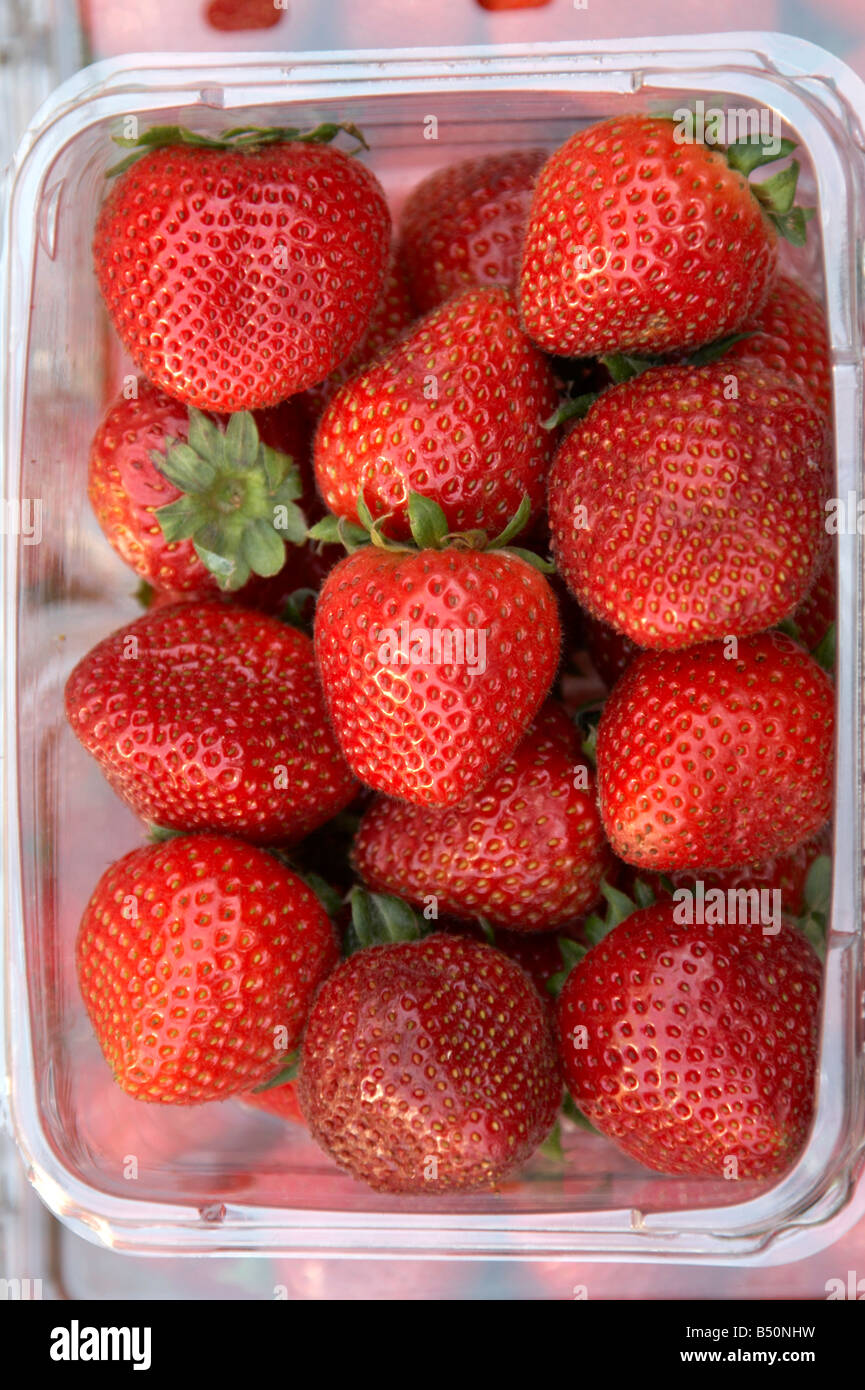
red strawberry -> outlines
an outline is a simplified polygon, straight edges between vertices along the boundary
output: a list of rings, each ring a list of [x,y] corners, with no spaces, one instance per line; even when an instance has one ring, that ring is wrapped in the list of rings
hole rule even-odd
[[[306,397],[312,416],[319,417],[337,390],[356,372],[377,358],[406,332],[415,318],[408,282],[401,261],[394,259],[387,274],[381,296],[372,313],[367,331],[360,343],[345,361],[339,366],[321,383],[308,389]]]
[[[702,881],[705,890],[720,889],[725,893],[741,889],[776,890],[781,893],[782,910],[791,917],[800,917],[807,908],[805,892],[808,873],[817,857],[831,853],[831,835],[829,826],[825,826],[818,833],[791,849],[756,864],[721,870],[673,871],[667,875],[643,873],[631,866],[622,866],[623,871],[619,877],[619,887],[628,893],[636,880],[641,878],[659,897],[663,890],[661,880],[666,879],[674,889],[681,888],[694,889],[698,878]]]
[[[778,371],[804,389],[826,416],[830,414],[832,389],[829,336],[823,309],[804,286],[786,275],[779,275],[774,282],[764,306],[752,318],[748,326],[753,333],[732,346],[724,356],[724,362],[758,363]]]
[[[270,854],[224,835],[183,836],[136,849],[109,867],[97,886],[82,919],[76,946],[77,975],[92,1025],[119,1086],[140,1100],[185,1104],[220,1099],[255,1086],[277,1072],[282,1058],[297,1046],[314,991],[339,958],[333,926],[310,888]]]
[[[544,578],[518,552],[431,548],[441,544],[441,533],[419,551],[362,548],[345,558],[327,577],[317,604],[315,630],[316,656],[331,720],[348,763],[359,778],[377,790],[428,806],[451,806],[479,787],[517,746],[549,690],[559,660],[560,628],[554,596]]]
[[[827,559],[804,598],[791,617],[801,642],[810,652],[815,652],[825,640],[836,619],[837,594],[836,566],[834,552]]]
[[[364,814],[354,843],[353,860],[358,873],[375,890],[396,895],[420,906],[434,896],[439,912],[467,918],[483,917],[493,925],[529,932],[549,931],[580,916],[597,902],[601,882],[612,862],[598,818],[594,777],[585,763],[577,731],[560,706],[549,700],[517,748],[480,790],[471,792],[459,805],[443,810],[377,798]]]
[[[737,365],[733,399],[728,365],[723,360],[703,367],[674,366],[651,369],[603,393],[561,445],[549,479],[550,531],[558,567],[572,591],[589,612],[644,647],[675,648],[732,634],[743,636],[765,629],[787,616],[805,594],[826,549],[823,501],[829,442],[815,406],[774,372],[749,365]]]
[[[407,271],[413,298],[421,313],[434,309],[454,294],[472,287],[499,286],[511,288],[515,285],[533,186],[547,156],[543,149],[513,150],[463,161],[434,171],[413,188],[402,210],[400,254]]]
[[[327,723],[310,640],[304,634],[265,615],[214,601],[159,608],[112,634],[91,651],[72,672],[66,688],[66,711],[74,733],[97,760],[116,793],[142,818],[170,828],[185,830],[226,830],[260,843],[291,843],[326,821],[351,801],[357,789]]]
[[[127,351],[147,377],[170,394],[203,410],[238,411],[276,404],[326,377],[355,347],[365,333],[383,285],[390,248],[390,220],[384,194],[374,175],[355,159],[334,148],[288,131],[249,132],[214,142],[167,128],[141,137],[148,149],[118,174],[98,215],[93,248],[97,279],[113,323]],[[339,128],[323,125],[310,139],[330,140]]]
[[[271,527],[276,506],[282,503],[294,524],[274,533],[278,543],[271,561],[269,546],[259,567],[271,577],[275,566],[284,567],[287,550],[279,534],[297,543],[305,537],[305,522],[294,501],[307,503],[308,515],[314,515],[316,500],[310,460],[310,429],[304,406],[294,400],[256,415],[253,463],[237,457],[247,435],[230,447],[236,428],[201,416],[141,378],[131,399],[121,394],[110,407],[96,432],[90,451],[88,493],[93,510],[106,537],[123,560],[150,586],[179,596],[209,597],[219,592],[220,581],[242,590],[241,597],[247,602],[261,582],[249,577],[248,548],[251,533],[264,523]],[[231,516],[231,526],[216,562],[206,563],[220,541],[213,536],[213,526]],[[183,525],[171,525],[171,514],[161,510],[182,498]],[[179,473],[172,466],[177,444],[200,451],[193,457],[183,454]],[[199,522],[190,536],[189,508],[199,503]],[[210,481],[206,493],[195,491],[206,476]],[[187,492],[170,480],[169,473],[191,489]],[[203,535],[210,541],[210,552],[198,540]],[[275,450],[281,457],[274,471]]]
[[[410,490],[438,502],[452,531],[502,529],[527,494],[534,513],[542,507],[545,480],[556,441],[540,423],[556,409],[558,397],[550,368],[543,357],[522,334],[511,295],[499,288],[465,292],[428,316],[388,354],[345,385],[332,400],[317,428],[314,455],[316,478],[323,499],[334,514],[358,521],[357,498],[360,492],[375,519],[389,515],[386,534],[399,540],[409,536],[407,501]]]
[[[289,1080],[280,1085],[257,1091],[248,1091],[236,1097],[245,1104],[274,1116],[282,1120],[297,1124],[306,1125],[300,1106],[295,1081]]]
[[[658,871],[723,868],[755,863],[785,852],[817,831],[829,817],[832,801],[834,693],[830,679],[801,647],[784,634],[774,632],[739,641],[734,655],[726,643],[714,642],[680,653],[644,653],[634,659],[614,689],[601,715],[597,743],[597,772],[601,815],[606,833],[617,855],[640,868]]]
[[[560,1055],[568,1091],[591,1123],[634,1159],[659,1172],[748,1179],[776,1176],[794,1161],[806,1138],[812,1119],[821,970],[818,959],[805,938],[786,922],[775,936],[762,936],[759,926],[678,926],[669,898],[630,916],[594,947],[567,977],[559,1002]]]
[[[582,634],[585,647],[598,674],[608,688],[612,688],[640,649],[628,638],[587,612],[583,614]]]
[[[367,948],[346,959],[323,984],[309,1018],[302,1049],[299,1096],[312,1136],[345,1169],[374,1188],[390,1192],[437,1194],[493,1186],[515,1170],[543,1141],[554,1125],[562,1092],[545,1009],[532,983],[517,965],[489,946],[437,932],[423,940]]]
[[[749,323],[765,299],[776,266],[778,230],[800,243],[805,238],[805,213],[791,207],[795,186],[789,170],[761,184],[749,184],[746,174],[770,160],[759,145],[734,146],[725,152],[684,137],[680,123],[659,116],[619,116],[579,131],[548,159],[538,178],[529,215],[520,278],[520,306],[527,333],[548,352],[581,358],[616,350],[662,353],[698,345],[728,335]],[[781,154],[793,148],[785,141]]]

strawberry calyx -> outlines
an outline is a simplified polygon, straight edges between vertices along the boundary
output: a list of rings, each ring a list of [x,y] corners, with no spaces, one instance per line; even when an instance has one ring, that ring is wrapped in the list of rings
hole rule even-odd
[[[834,676],[836,661],[836,623],[832,621],[818,644],[810,650],[810,654],[828,675]],[[778,629],[786,634],[801,645],[806,646],[801,630],[794,616],[791,615],[777,625]]]
[[[814,216],[815,208],[795,205],[795,199],[800,169],[798,161],[794,160],[785,168],[758,183],[750,182],[751,173],[764,166],[789,157],[797,146],[789,139],[779,139],[777,151],[772,148],[774,142],[762,138],[746,139],[727,146],[724,152],[728,165],[749,180],[749,186],[779,234],[795,246],[804,246],[807,236],[807,222]]]
[[[325,122],[309,130],[293,127],[264,127],[250,126],[234,127],[215,137],[204,135],[181,126],[153,126],[137,137],[112,136],[115,144],[133,152],[106,171],[106,177],[113,177],[122,173],[150,150],[172,146],[195,147],[221,151],[238,150],[249,152],[277,144],[293,142],[308,143],[331,143],[341,131],[357,142],[357,149],[369,147],[362,133],[352,122],[339,123]]]
[[[754,330],[746,330],[724,336],[682,355],[652,355],[640,356],[618,352],[604,354],[598,360],[611,377],[611,385],[620,385],[654,368],[672,365],[690,367],[706,366],[719,360],[737,343],[754,336]],[[584,419],[593,404],[608,388],[565,399],[554,413],[542,422],[542,428],[552,430],[572,419]]]
[[[190,538],[197,555],[225,592],[239,589],[255,574],[266,578],[278,574],[285,562],[285,543],[302,544],[307,536],[306,520],[295,500],[303,494],[299,472],[291,457],[261,442],[254,417],[247,411],[232,415],[224,432],[206,415],[190,406],[188,443],[167,439],[165,452],[150,451],[154,466],[184,495],[154,512],[169,545]]]
[[[829,854],[821,854],[815,858],[808,869],[803,892],[805,908],[802,914],[792,919],[807,938],[822,961],[825,957],[828,924],[831,901],[832,863]]]
[[[284,1058],[279,1070],[272,1078],[253,1089],[253,1094],[259,1094],[279,1087],[291,1081],[295,1080],[298,1074],[300,1061],[300,1051],[299,1049]]]
[[[511,541],[523,530],[531,515],[531,506],[528,496],[524,496],[515,514],[499,534],[490,539],[485,531],[478,529],[461,532],[451,532],[443,510],[437,502],[418,493],[408,492],[407,511],[412,541],[397,541],[388,537],[383,529],[392,513],[387,513],[374,520],[361,492],[358,496],[356,506],[360,524],[330,514],[312,527],[308,533],[309,538],[323,544],[342,543],[350,553],[368,544],[394,552],[410,553],[421,550],[443,550],[448,549],[503,552],[521,559],[543,573],[554,573],[554,564],[531,551],[511,545]]]
[[[342,953],[345,957],[374,946],[419,940],[435,928],[435,924],[426,921],[408,904],[396,896],[374,893],[355,885],[350,892],[351,923],[345,934]]]

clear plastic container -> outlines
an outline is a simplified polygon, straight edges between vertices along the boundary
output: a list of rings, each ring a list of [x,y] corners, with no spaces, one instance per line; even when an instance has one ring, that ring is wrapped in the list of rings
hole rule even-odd
[[[7,369],[3,385],[3,496],[41,501],[41,542],[7,537],[3,612],[5,1032],[6,1108],[33,1181],[50,1208],[72,1229],[119,1249],[166,1254],[235,1252],[756,1262],[789,1261],[836,1237],[865,1206],[865,1186],[854,1196],[865,1130],[862,1000],[862,584],[858,535],[839,536],[838,746],[832,922],[827,959],[818,1108],[812,1136],[796,1166],[775,1185],[665,1178],[639,1168],[599,1137],[568,1129],[563,1166],[537,1155],[521,1177],[496,1194],[407,1200],[376,1195],[338,1172],[302,1132],[231,1102],[188,1109],[142,1105],[119,1091],[101,1057],[76,990],[72,946],[81,911],[106,864],[141,840],[141,827],[113,794],[65,725],[61,692],[68,670],[94,642],[136,614],[133,579],[98,533],[85,497],[86,451],[100,412],[130,367],[119,354],[100,302],[89,258],[93,220],[124,117],[214,131],[237,124],[311,124],[333,118],[358,122],[373,148],[368,158],[395,204],[428,169],[473,152],[561,142],[577,125],[620,111],[672,107],[699,96],[718,106],[772,108],[800,143],[804,188],[818,207],[802,265],[823,286],[832,342],[838,497],[862,488],[863,366],[862,244],[865,219],[865,87],[842,63],[811,44],[777,35],[743,34],[526,48],[340,54],[130,57],[98,64],[64,84],[35,117],[10,171],[4,230],[2,309]]]

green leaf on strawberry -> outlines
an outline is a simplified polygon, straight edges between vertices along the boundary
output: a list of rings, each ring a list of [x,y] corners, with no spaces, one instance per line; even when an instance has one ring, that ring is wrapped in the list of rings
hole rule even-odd
[[[352,921],[344,942],[344,956],[373,946],[389,944],[394,942],[419,940],[426,932],[427,926],[413,909],[401,899],[394,896],[369,892],[359,887],[354,887],[349,898],[352,915]]]
[[[151,451],[151,459],[160,472],[184,494],[156,511],[156,517],[169,544],[191,538],[197,554],[224,590],[238,590],[254,574],[265,577],[277,574],[285,563],[285,543],[301,544],[308,534],[305,519],[295,500],[303,493],[299,471],[290,457],[261,442],[253,414],[242,411],[232,415],[224,432],[203,413],[190,406],[188,444],[168,439],[166,452]]]
[[[352,123],[339,123],[325,122],[307,131],[294,127],[235,127],[216,137],[207,136],[180,126],[172,125],[155,126],[135,137],[114,136],[112,141],[119,146],[133,152],[106,171],[106,177],[110,178],[121,174],[130,168],[146,151],[176,145],[191,146],[213,150],[254,150],[270,145],[294,141],[320,144],[331,143],[342,131],[357,142],[357,148],[370,149],[358,127]]]

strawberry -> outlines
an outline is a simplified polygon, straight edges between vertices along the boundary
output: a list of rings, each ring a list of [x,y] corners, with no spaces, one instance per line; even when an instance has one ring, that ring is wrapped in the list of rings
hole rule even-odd
[[[802,284],[786,275],[777,275],[764,306],[752,318],[748,326],[750,333],[730,348],[724,357],[725,363],[734,362],[759,363],[778,371],[806,391],[824,415],[830,415],[832,390],[829,336],[823,309]]]
[[[585,647],[598,674],[609,690],[613,687],[639,649],[631,640],[588,613],[583,613],[582,636]]]
[[[519,282],[520,309],[527,333],[547,352],[580,358],[617,350],[659,354],[698,345],[732,333],[748,324],[763,304],[776,268],[778,232],[803,245],[807,211],[792,207],[798,168],[796,164],[762,183],[750,184],[747,176],[755,169],[791,152],[793,145],[785,140],[778,155],[745,141],[722,152],[691,138],[669,117],[617,116],[577,132],[549,158],[538,176],[529,214]]]
[[[667,884],[671,889],[684,888],[694,892],[698,878],[703,884],[704,890],[721,889],[724,893],[741,889],[780,891],[782,909],[790,918],[798,918],[807,911],[806,886],[809,871],[819,857],[831,853],[831,834],[828,824],[816,834],[792,848],[755,864],[719,870],[676,871],[663,875],[641,872],[630,865],[623,865],[617,881],[627,893],[639,878],[659,897]]]
[[[447,521],[435,504],[411,494],[410,509],[418,550],[384,546],[374,527],[377,545],[358,548],[335,567],[324,583],[316,610],[314,646],[331,721],[349,766],[362,781],[377,790],[427,806],[452,806],[482,784],[516,747],[547,694],[558,664],[561,634],[554,596],[529,552],[510,549],[468,549],[449,544]],[[492,545],[506,544],[513,529],[508,527]]]
[[[387,518],[387,535],[398,540],[409,536],[407,502],[409,490],[438,502],[452,531],[501,529],[527,494],[533,513],[542,508],[545,480],[556,441],[540,423],[556,409],[558,398],[552,373],[541,353],[522,335],[512,297],[503,288],[467,291],[428,316],[385,356],[348,382],[333,399],[319,422],[314,449],[315,474],[324,503],[337,515],[358,521],[358,495],[362,496],[374,518]]]
[[[316,677],[312,643],[304,634],[270,617],[215,601],[158,608],[117,631],[95,647],[73,670],[66,687],[66,714],[77,737],[98,762],[114,790],[141,818],[177,830],[225,830],[260,843],[291,843],[323,823],[351,801],[357,789],[326,721],[323,697]]]
[[[408,281],[401,260],[394,258],[389,268],[381,295],[371,315],[367,331],[357,347],[324,381],[308,389],[305,395],[312,417],[318,418],[337,390],[355,373],[379,357],[399,339],[412,324],[415,317]]]
[[[300,1107],[295,1080],[288,1080],[279,1085],[245,1092],[237,1097],[243,1103],[285,1121],[305,1126],[305,1121]]]
[[[676,648],[732,634],[743,636],[765,629],[787,616],[806,592],[826,550],[823,501],[829,454],[823,419],[802,392],[768,369],[740,364],[731,378],[726,360],[703,365],[654,367],[603,392],[560,446],[549,479],[549,525],[557,564],[571,590],[594,617],[604,621],[642,647]]]
[[[228,836],[180,836],[136,849],[110,866],[98,883],[83,916],[76,944],[77,976],[92,1025],[119,1086],[138,1099],[185,1105],[222,1098],[255,1086],[277,1073],[284,1056],[296,1047],[316,988],[339,959],[333,926],[311,889],[272,855]]]
[[[601,882],[612,862],[598,818],[594,778],[583,757],[578,733],[560,705],[548,700],[521,743],[480,790],[473,791],[456,806],[442,810],[377,797],[364,814],[354,843],[353,858],[358,873],[373,889],[398,896],[420,906],[435,897],[439,912],[467,918],[482,917],[492,925],[533,933],[549,931],[580,916],[598,900]]]
[[[93,248],[97,279],[113,325],[137,366],[155,385],[197,409],[230,412],[274,405],[326,377],[356,346],[366,331],[383,285],[390,249],[390,219],[384,194],[375,176],[355,159],[326,144],[341,127],[325,125],[306,135],[290,130],[237,129],[216,140],[172,127],[157,127],[131,142],[136,152],[123,162],[97,217]]]
[[[516,281],[532,190],[538,174],[547,157],[543,149],[514,150],[466,160],[434,171],[413,188],[402,210],[399,251],[408,276],[414,301],[420,313],[432,310],[457,293],[473,287],[501,286],[512,289]]]
[[[633,660],[611,694],[602,713],[597,736],[597,774],[601,815],[607,836],[616,854],[642,870],[720,869],[756,863],[787,851],[820,829],[830,814],[832,799],[834,692],[830,678],[802,648],[785,634],[774,632],[730,643],[714,642],[683,652],[641,654]]]
[[[791,620],[795,630],[793,634],[812,653],[818,653],[833,631],[836,618],[837,592],[836,564],[834,554],[830,554],[817,575],[811,587],[793,614]]]
[[[786,922],[774,936],[763,936],[758,925],[679,925],[672,900],[665,899],[628,917],[599,942],[569,973],[559,1000],[559,1048],[566,1085],[575,1103],[592,1124],[626,1153],[658,1172],[744,1179],[773,1177],[788,1167],[802,1148],[812,1121],[821,974],[819,960],[805,938]]]
[[[147,584],[178,596],[209,597],[223,588],[240,589],[246,602],[257,587],[252,573],[269,578],[283,570],[286,560],[285,539],[296,544],[306,539],[306,523],[295,499],[314,505],[315,496],[309,457],[309,424],[302,406],[292,401],[253,416],[237,415],[224,424],[185,406],[141,378],[132,397],[121,394],[111,405],[96,432],[90,450],[88,494],[99,524],[114,549]],[[282,507],[281,526],[273,525],[277,507]]]
[[[299,1084],[300,1103],[313,1137],[344,1169],[377,1190],[398,1193],[434,1194],[493,1186],[509,1175],[541,1144],[554,1125],[561,1096],[554,1046],[545,1010],[535,988],[519,966],[489,946],[437,932],[423,940],[368,947],[349,957],[324,982],[313,1006],[303,1040]]]

